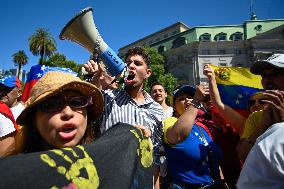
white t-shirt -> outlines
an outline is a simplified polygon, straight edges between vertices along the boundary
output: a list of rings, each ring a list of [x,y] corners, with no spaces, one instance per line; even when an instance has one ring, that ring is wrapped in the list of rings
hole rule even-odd
[[[173,108],[169,106],[165,112],[164,110],[164,120],[169,117],[172,117],[173,115]]]
[[[15,131],[16,130],[12,121],[8,118],[2,114],[0,112],[0,137],[6,136],[7,135]]]
[[[284,187],[284,122],[273,125],[264,133],[258,138],[255,144],[248,155],[241,172],[237,184],[238,189],[283,189]]]
[[[17,118],[21,113],[24,109],[25,107],[22,103],[18,103],[17,105],[11,108],[10,108],[14,117],[15,121]]]

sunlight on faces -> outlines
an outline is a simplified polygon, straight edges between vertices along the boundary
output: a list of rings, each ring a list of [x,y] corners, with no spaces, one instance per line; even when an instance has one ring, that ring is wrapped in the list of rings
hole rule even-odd
[[[176,96],[174,108],[176,112],[177,112],[179,116],[183,114],[190,104],[191,100],[192,102],[193,97],[192,97],[188,94],[183,94],[179,95],[177,98]]]
[[[35,122],[37,130],[45,141],[47,143],[55,148],[70,147],[80,144],[80,142],[84,135],[87,127],[87,107],[74,109],[69,106],[70,105],[65,104],[59,111],[49,113],[44,111],[40,111],[40,110],[36,112],[36,117]],[[78,97],[83,96],[78,92],[68,90],[46,100],[58,98],[64,98],[65,101],[70,99],[74,97]]]
[[[256,111],[263,110],[267,105],[260,100],[265,99],[263,95],[254,95],[256,96],[252,96],[249,101],[248,104],[249,110],[251,113]]]
[[[151,97],[157,102],[161,104],[165,99],[167,96],[167,94],[163,86],[159,85],[154,85],[152,88],[151,93]]]
[[[151,73],[152,73],[151,69],[149,69],[142,56],[138,55],[129,55],[127,59],[125,63],[126,63],[129,70],[129,74],[127,78],[125,78],[125,82],[126,86],[130,86],[137,87],[141,86],[148,77],[150,77]]]

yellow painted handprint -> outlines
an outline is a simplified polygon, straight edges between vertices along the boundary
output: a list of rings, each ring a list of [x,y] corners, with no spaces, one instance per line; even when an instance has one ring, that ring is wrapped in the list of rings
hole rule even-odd
[[[74,147],[79,149],[83,152],[84,156],[84,157],[81,158],[72,148],[68,148],[52,150],[50,151],[57,155],[62,157],[64,160],[70,164],[69,168],[62,166],[57,165],[54,159],[53,159],[47,154],[41,154],[40,156],[41,160],[48,164],[49,166],[57,169],[57,172],[65,176],[67,180],[73,183],[76,187],[77,188],[82,188],[86,189],[93,188],[91,189],[98,188],[99,184],[99,179],[96,168],[92,159],[85,150],[83,146],[75,146],[77,147]],[[89,178],[82,177],[80,174],[80,170],[85,169]],[[68,150],[71,154],[72,152],[73,157],[72,159],[67,155],[63,152]],[[57,188],[59,187],[53,186],[53,189]],[[75,158],[75,161],[71,160]]]
[[[143,133],[140,128],[139,130],[141,133],[142,139],[139,135],[136,131],[137,130],[131,130],[129,131],[135,135],[135,136],[139,141],[139,149],[137,149],[137,153],[139,157],[141,153],[141,163],[143,167],[150,167],[152,165],[153,161],[153,146],[151,141],[150,138],[147,138],[143,136]]]

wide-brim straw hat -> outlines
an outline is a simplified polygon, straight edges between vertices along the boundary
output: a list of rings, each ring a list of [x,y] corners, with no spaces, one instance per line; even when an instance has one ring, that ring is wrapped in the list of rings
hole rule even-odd
[[[57,94],[63,91],[68,90],[77,91],[86,96],[92,97],[93,104],[87,107],[91,114],[88,115],[88,119],[95,120],[100,116],[103,110],[103,97],[101,91],[94,85],[87,82],[83,81],[79,78],[68,73],[60,72],[48,72],[40,79],[36,83],[33,87],[29,98],[26,102],[26,107],[19,116],[16,121],[19,125],[25,125],[28,120],[36,115],[31,115],[31,110],[37,105],[44,101],[48,98]]]

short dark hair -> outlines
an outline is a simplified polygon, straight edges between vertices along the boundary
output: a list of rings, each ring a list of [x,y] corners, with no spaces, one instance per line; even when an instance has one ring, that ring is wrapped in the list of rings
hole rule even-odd
[[[130,48],[126,54],[125,57],[125,61],[126,61],[128,57],[134,55],[138,55],[142,56],[142,57],[147,65],[149,66],[150,64],[150,58],[149,54],[145,51],[145,49],[141,47],[132,47],[134,48]]]
[[[152,88],[156,85],[158,85],[162,86],[165,91],[166,91],[165,87],[162,83],[158,82],[154,82],[153,84],[152,82],[151,89],[152,92]]]

